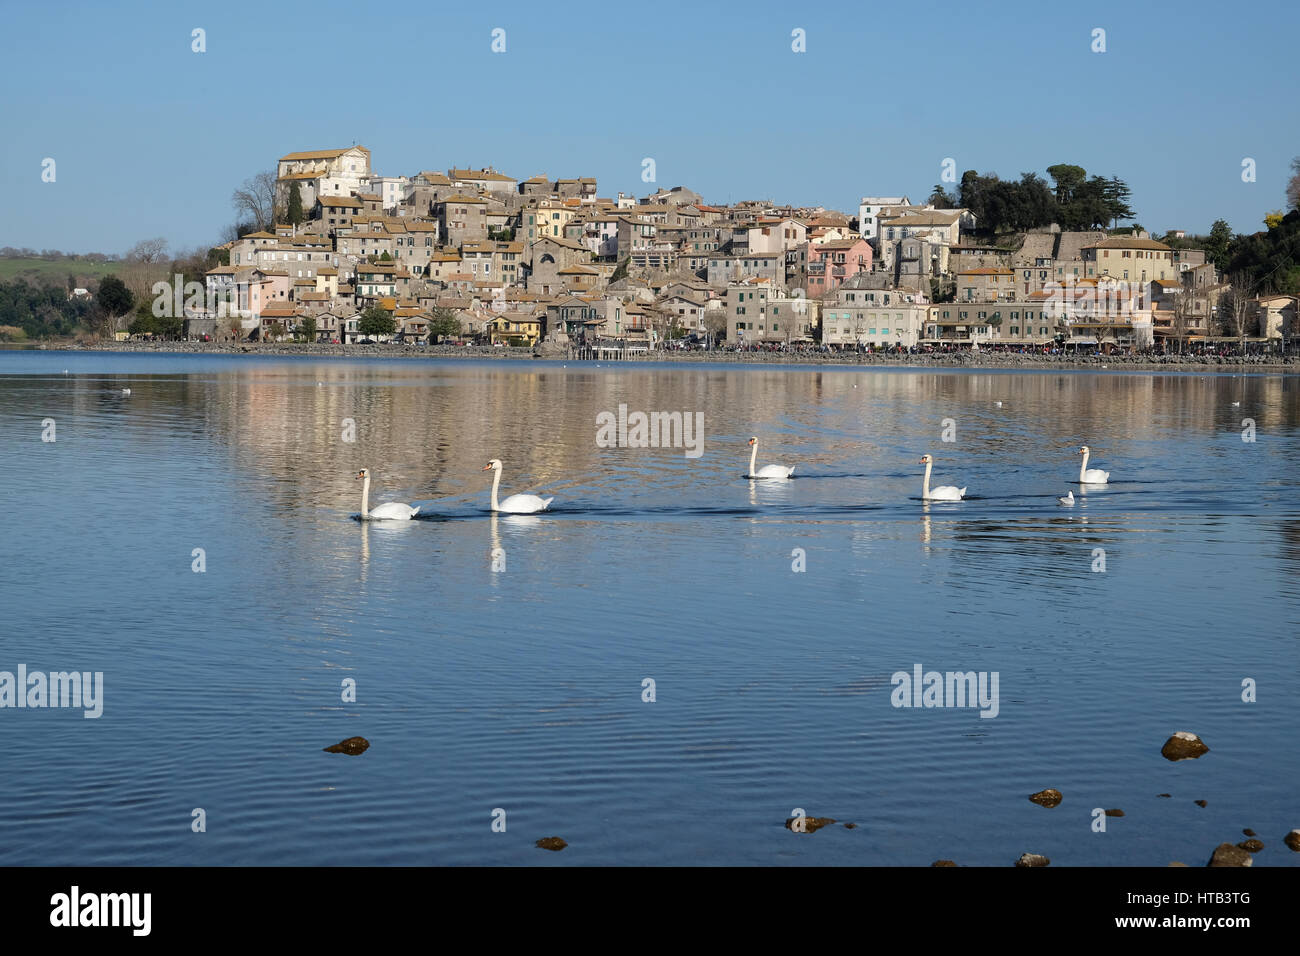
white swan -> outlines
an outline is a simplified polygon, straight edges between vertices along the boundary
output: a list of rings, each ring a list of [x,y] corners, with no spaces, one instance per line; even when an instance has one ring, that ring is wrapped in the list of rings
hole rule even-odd
[[[493,470],[494,474],[491,495],[491,508],[493,512],[502,512],[514,514],[529,514],[546,510],[554,498],[544,498],[529,494],[518,494],[509,496],[503,501],[498,502],[498,490],[503,462],[498,459],[491,459],[483,470]]]
[[[368,469],[361,469],[356,477],[363,480],[361,517],[364,520],[408,520],[414,517],[419,511],[419,507],[413,507],[404,503],[386,502],[376,507],[373,511],[369,509],[370,474]]]
[[[954,486],[941,486],[934,488],[929,487],[933,460],[932,455],[926,454],[919,462],[926,465],[923,486],[923,500],[958,501],[962,499],[967,489],[963,487],[959,489]]]
[[[1079,478],[1080,484],[1107,484],[1110,473],[1099,469],[1087,469],[1090,452],[1089,446],[1083,446],[1078,450],[1082,457]]]
[[[756,469],[757,444],[759,440],[755,437],[751,437],[748,442],[752,449],[749,470],[747,477],[765,479],[771,478],[782,479],[792,476],[795,470],[794,466],[766,465],[761,468]]]
[[[1057,498],[1059,504],[1067,506],[1072,506],[1074,503],[1074,498],[1072,490],[1068,490],[1066,496],[1061,496]]]

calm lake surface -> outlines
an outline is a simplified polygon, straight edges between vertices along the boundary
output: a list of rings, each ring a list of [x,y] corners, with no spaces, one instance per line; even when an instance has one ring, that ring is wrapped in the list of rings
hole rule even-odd
[[[0,470],[10,497],[0,535],[0,670],[104,672],[103,716],[85,720],[81,709],[1,709],[0,864],[657,864],[1010,865],[1023,851],[1048,855],[1056,865],[1199,865],[1248,826],[1266,843],[1256,866],[1300,864],[1280,839],[1299,823],[1300,671],[1300,381],[1277,376],[1027,373],[400,360],[330,361],[193,356],[0,352]],[[894,708],[890,675],[922,669],[999,673],[998,716],[981,719],[978,708]],[[596,415],[638,410],[704,413],[704,451],[596,446]],[[489,516],[487,459],[503,459],[502,491],[555,495],[552,511],[534,518]],[[373,472],[372,500],[420,503],[429,521],[359,523],[361,467]],[[968,486],[963,503],[922,504],[919,457],[935,454],[934,483]],[[759,461],[798,465],[791,482],[747,481],[748,436],[760,437]],[[1169,763],[1159,749],[1178,730],[1197,732],[1212,750],[1200,759]],[[783,826],[794,809],[858,825],[797,835]],[[1077,480],[1082,443],[1112,484],[1082,493]],[[321,749],[356,734],[372,744],[357,758]],[[1048,786],[1065,794],[1054,810],[1026,800]],[[1093,808],[1123,809],[1095,834]],[[560,854],[533,846],[553,834],[570,843]],[[191,832],[193,809],[206,811],[206,833]],[[506,810],[506,833],[492,832],[493,809]],[[1256,442],[1243,442],[1243,418],[1255,421]],[[1256,681],[1256,702],[1243,702],[1243,680]]]

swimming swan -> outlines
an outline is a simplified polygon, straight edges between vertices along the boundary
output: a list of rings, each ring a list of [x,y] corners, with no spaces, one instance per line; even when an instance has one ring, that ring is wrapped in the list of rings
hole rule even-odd
[[[503,501],[498,502],[498,490],[503,462],[498,459],[491,459],[483,470],[493,470],[494,474],[491,495],[491,511],[518,514],[530,514],[546,510],[554,497],[544,499],[538,496],[529,494],[518,494],[509,496]]]
[[[919,462],[926,465],[923,486],[923,500],[960,501],[963,497],[967,489],[963,487],[959,489],[954,486],[941,486],[934,488],[929,487],[933,460],[932,455],[926,454]]]
[[[766,465],[761,468],[756,469],[757,444],[759,440],[755,437],[751,437],[748,442],[752,449],[749,470],[747,477],[764,479],[771,478],[783,479],[792,476],[795,470],[793,466],[789,467],[777,465]]]
[[[388,502],[381,504],[371,511],[369,505],[370,474],[368,469],[361,469],[356,477],[363,480],[361,518],[372,520],[408,520],[412,518],[418,513],[419,509],[404,503]]]
[[[1108,484],[1109,473],[1099,469],[1087,469],[1090,452],[1089,446],[1083,446],[1078,450],[1082,457],[1079,478],[1080,484]]]

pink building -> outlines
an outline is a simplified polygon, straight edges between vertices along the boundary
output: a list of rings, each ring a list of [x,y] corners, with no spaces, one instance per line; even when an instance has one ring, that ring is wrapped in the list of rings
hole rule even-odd
[[[830,241],[808,245],[806,297],[815,299],[834,291],[847,279],[860,272],[869,272],[872,264],[872,248],[865,239],[857,238]]]

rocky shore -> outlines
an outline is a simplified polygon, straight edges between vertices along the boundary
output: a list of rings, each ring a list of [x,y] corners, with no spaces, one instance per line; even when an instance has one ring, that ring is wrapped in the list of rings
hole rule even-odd
[[[983,351],[902,355],[808,352],[675,351],[640,353],[633,361],[648,363],[692,363],[893,367],[898,368],[1036,369],[1125,370],[1198,373],[1234,371],[1300,373],[1300,355],[1260,355],[1237,357],[1181,355],[1089,356],[1026,354]],[[476,346],[379,344],[364,345],[161,342],[130,342],[122,343],[90,343],[42,344],[39,348],[68,351],[98,351],[130,353],[217,354],[253,356],[308,356],[320,358],[453,358],[516,360],[553,359],[585,362],[561,350]],[[603,358],[591,364],[611,365],[613,361]]]

